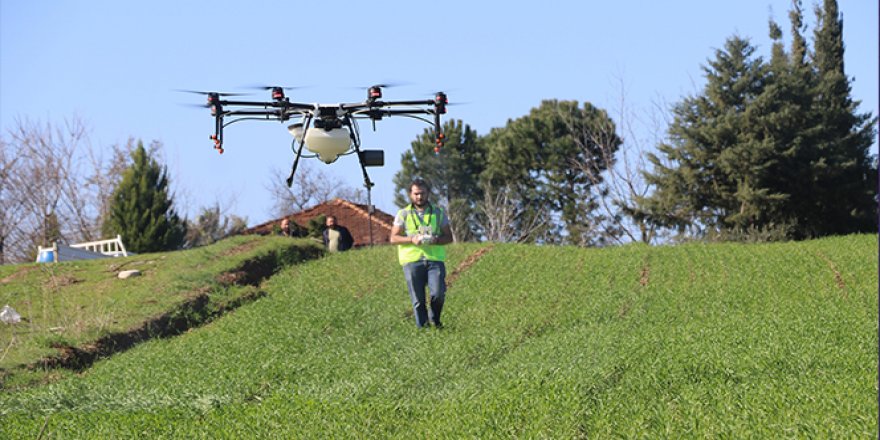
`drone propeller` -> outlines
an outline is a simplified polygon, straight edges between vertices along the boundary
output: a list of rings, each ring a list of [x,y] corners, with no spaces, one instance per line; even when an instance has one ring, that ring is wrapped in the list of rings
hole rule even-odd
[[[365,86],[358,86],[348,87],[346,88],[354,89],[367,90],[367,97],[368,101],[374,101],[382,98],[382,89],[386,88],[390,88],[410,85],[412,83],[396,81],[398,82],[387,82]]]
[[[370,87],[388,88],[399,87],[408,85],[411,83],[403,82],[387,82],[389,83],[377,84],[376,84]]]
[[[181,89],[175,89],[176,91],[204,95],[214,95],[222,97],[223,96],[240,96],[249,95],[246,93],[234,93],[216,92],[200,91]]]
[[[413,83],[401,81],[395,81],[393,82],[385,82],[376,84],[368,85],[364,85],[348,87],[346,88],[357,89],[368,89],[373,87],[384,88],[389,88],[400,87],[410,85]]]
[[[247,88],[259,90],[267,90],[271,91],[272,97],[274,100],[279,101],[284,100],[285,98],[284,90],[293,90],[306,88],[308,86],[284,86],[262,85],[252,85],[247,87]]]
[[[217,117],[222,114],[222,103],[220,102],[220,98],[226,96],[242,96],[247,94],[239,93],[231,93],[211,92],[177,89],[177,91],[202,95],[207,96],[207,103],[199,105],[197,104],[191,104],[188,106],[192,106],[206,108],[210,108],[211,112],[211,115]],[[219,135],[215,140],[215,148],[219,149],[222,154],[222,150],[219,146]]]
[[[387,88],[396,87],[401,85],[405,85],[405,83],[401,83],[397,83],[377,84],[369,87],[367,90],[368,100],[369,102],[373,102],[377,100],[382,98],[382,89]]]
[[[441,94],[444,98],[451,92],[453,92],[458,89],[453,89],[449,90],[445,90],[427,93],[422,94],[421,96],[429,97],[436,100]],[[460,102],[458,101],[454,102],[450,102],[446,99],[445,106],[453,106],[469,104],[471,102]]]
[[[285,90],[291,90],[302,89],[307,88],[312,86],[287,86],[269,85],[265,85],[259,84],[257,85],[251,85],[246,87],[246,88],[258,90],[270,90],[278,88]]]

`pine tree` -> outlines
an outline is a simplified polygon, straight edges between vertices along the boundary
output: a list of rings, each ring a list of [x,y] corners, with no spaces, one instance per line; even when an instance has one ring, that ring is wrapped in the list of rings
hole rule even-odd
[[[654,194],[640,201],[641,208],[652,221],[684,231],[690,229],[697,234],[753,227],[767,219],[762,218],[782,197],[767,187],[765,181],[768,156],[772,155],[773,144],[751,128],[761,123],[755,103],[765,91],[767,67],[761,58],[754,56],[755,49],[746,39],[736,36],[728,39],[723,49],[716,50],[715,57],[704,68],[707,82],[701,94],[687,98],[673,108],[674,119],[669,129],[670,142],[658,146],[661,156],[648,154],[655,171],[646,174],[647,180],[657,188]]]
[[[514,188],[515,198],[522,206],[527,224],[537,216],[545,216],[549,231],[539,239],[546,242],[585,245],[602,244],[606,239],[599,225],[602,221],[596,214],[598,193],[595,189],[602,181],[602,172],[613,165],[615,154],[622,142],[616,132],[615,124],[605,111],[585,101],[582,106],[576,101],[561,101],[553,99],[544,101],[527,115],[508,122],[504,128],[493,130],[487,138],[487,166],[482,180],[497,190],[507,187]]]
[[[113,236],[120,234],[127,249],[137,253],[171,250],[181,248],[186,230],[185,224],[178,216],[173,208],[173,202],[169,193],[167,172],[166,168],[161,166],[145,150],[143,145],[140,141],[132,154],[132,163],[124,173],[121,181],[113,194],[108,217],[103,226],[105,234]]]

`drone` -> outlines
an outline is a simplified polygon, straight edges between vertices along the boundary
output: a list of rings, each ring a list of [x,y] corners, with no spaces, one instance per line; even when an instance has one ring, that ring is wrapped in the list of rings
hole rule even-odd
[[[294,138],[291,146],[295,156],[290,174],[286,181],[289,188],[292,184],[300,158],[316,158],[327,164],[335,162],[342,155],[357,154],[368,193],[373,184],[367,172],[367,167],[384,166],[384,150],[361,150],[358,120],[370,120],[374,132],[376,128],[376,122],[388,117],[399,116],[417,119],[433,125],[436,136],[434,151],[438,155],[445,142],[445,135],[441,132],[440,115],[445,114],[448,100],[444,92],[435,93],[433,99],[394,101],[383,100],[382,89],[391,86],[382,84],[367,87],[367,100],[357,103],[317,104],[293,102],[284,93],[297,87],[267,86],[258,87],[271,92],[271,101],[246,101],[227,98],[243,95],[236,93],[206,92],[183,90],[188,92],[206,95],[208,107],[215,120],[214,134],[209,136],[220,155],[224,152],[223,129],[231,124],[248,120],[278,121],[289,124],[287,129]],[[312,153],[303,154],[303,147]]]

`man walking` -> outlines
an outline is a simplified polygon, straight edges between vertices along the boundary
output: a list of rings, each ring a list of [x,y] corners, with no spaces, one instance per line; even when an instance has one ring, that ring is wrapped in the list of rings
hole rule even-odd
[[[390,242],[398,245],[398,254],[399,262],[402,266],[414,311],[416,326],[422,328],[432,324],[438,328],[442,327],[441,314],[445,298],[446,285],[445,281],[446,271],[444,262],[446,258],[444,245],[453,241],[447,216],[441,208],[429,202],[429,189],[425,180],[417,179],[411,183],[409,193],[411,204],[397,212],[391,232]],[[426,305],[426,285],[430,292],[430,309]]]

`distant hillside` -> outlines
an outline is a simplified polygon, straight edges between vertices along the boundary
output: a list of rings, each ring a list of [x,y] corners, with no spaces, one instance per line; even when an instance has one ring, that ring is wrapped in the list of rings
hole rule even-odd
[[[260,286],[267,294],[205,325],[175,337],[150,341],[96,363],[83,373],[48,385],[0,394],[0,437],[151,438],[606,438],[610,437],[669,438],[877,438],[878,244],[875,234],[779,244],[693,244],[665,247],[630,246],[602,249],[471,244],[450,246],[450,280],[443,330],[416,331],[394,246],[357,250],[290,266]]]

